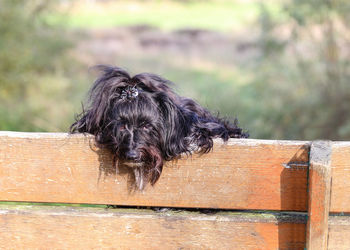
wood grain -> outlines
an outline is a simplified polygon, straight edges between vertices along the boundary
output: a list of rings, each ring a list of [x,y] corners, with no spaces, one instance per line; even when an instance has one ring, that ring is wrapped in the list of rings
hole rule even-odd
[[[332,212],[350,212],[350,142],[334,142],[332,146],[333,147],[332,160],[332,181],[331,190],[332,188],[331,197],[331,208],[330,208]]]
[[[329,219],[329,228],[328,245],[328,249],[331,250],[341,250],[350,249],[350,216],[330,216]]]
[[[112,164],[112,157],[108,152],[97,149],[91,136],[44,133],[28,133],[0,132],[0,201],[19,201],[75,203],[112,204],[126,205],[180,207],[204,207],[230,209],[249,209],[306,211],[307,203],[307,170],[309,146],[309,142],[255,140],[247,139],[232,139],[225,145],[219,140],[215,141],[214,151],[204,156],[195,156],[168,163],[155,187],[147,186],[143,192],[134,192],[130,189],[129,174],[121,168],[118,174]]]
[[[312,143],[310,153],[309,181],[308,200],[308,217],[306,241],[306,248],[310,250],[327,250],[328,225],[328,221],[330,202],[331,174],[331,155],[332,153],[331,142],[327,141],[317,141]]]
[[[130,209],[123,210],[115,209],[111,210],[56,207],[25,207],[21,206],[7,207],[0,206],[0,235],[1,247],[7,249],[140,249],[271,249],[303,249],[305,244],[305,217],[294,215],[258,214],[246,213],[223,213],[208,215],[191,212],[172,212],[158,213],[148,210],[140,210],[134,211]]]

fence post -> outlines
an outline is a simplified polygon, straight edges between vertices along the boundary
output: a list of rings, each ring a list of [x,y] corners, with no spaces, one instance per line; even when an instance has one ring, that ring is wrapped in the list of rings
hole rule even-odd
[[[310,157],[310,162],[308,182],[308,218],[306,234],[306,248],[309,250],[320,250],[327,249],[328,231],[328,221],[330,205],[331,174],[331,165],[332,143],[329,141],[316,141],[311,144]]]

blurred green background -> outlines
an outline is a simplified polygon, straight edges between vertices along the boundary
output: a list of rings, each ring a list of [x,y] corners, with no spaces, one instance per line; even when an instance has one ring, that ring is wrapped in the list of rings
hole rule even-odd
[[[147,71],[158,74],[176,83],[176,90],[179,94],[194,98],[203,105],[225,117],[238,117],[241,126],[249,131],[252,138],[309,140],[316,139],[350,140],[350,1],[346,0],[225,0],[117,0],[0,0],[0,130],[29,131],[67,131],[76,114],[81,111],[81,103],[96,76],[88,68],[97,64],[109,64],[121,66],[134,74]]]

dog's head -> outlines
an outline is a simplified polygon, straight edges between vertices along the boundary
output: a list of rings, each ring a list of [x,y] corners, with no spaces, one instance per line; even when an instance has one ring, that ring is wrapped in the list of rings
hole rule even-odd
[[[170,160],[182,153],[189,151],[189,141],[187,137],[191,131],[191,120],[188,113],[179,105],[179,98],[169,87],[170,82],[156,75],[145,73],[132,77],[125,71],[117,67],[99,66],[103,73],[95,82],[91,89],[88,107],[71,127],[71,132],[85,132],[95,135],[96,142],[99,146],[108,148],[115,156],[117,162],[133,169],[137,188],[142,189],[146,182],[155,183],[161,174],[164,160]]]

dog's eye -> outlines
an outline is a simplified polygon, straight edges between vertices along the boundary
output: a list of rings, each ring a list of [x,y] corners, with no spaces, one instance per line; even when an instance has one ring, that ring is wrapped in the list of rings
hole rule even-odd
[[[140,128],[143,130],[147,130],[151,129],[151,125],[149,124],[142,124]]]
[[[119,130],[123,131],[124,130],[126,129],[126,125],[125,124],[121,124],[123,125],[120,125]]]

